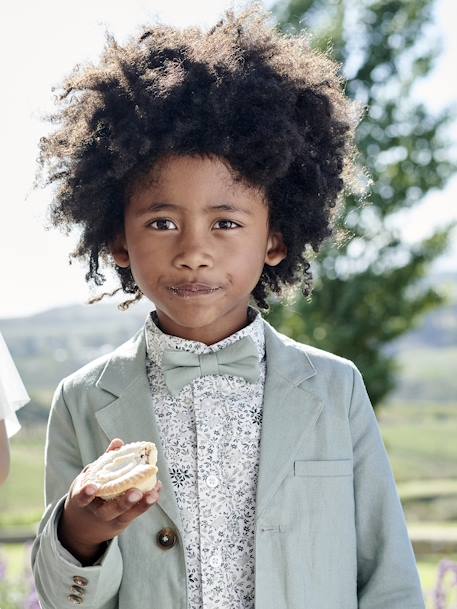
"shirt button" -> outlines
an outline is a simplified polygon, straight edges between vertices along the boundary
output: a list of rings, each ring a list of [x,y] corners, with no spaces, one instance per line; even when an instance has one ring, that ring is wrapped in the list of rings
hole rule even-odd
[[[206,483],[209,488],[216,488],[219,484],[219,479],[214,475],[209,475],[206,479]]]
[[[171,528],[165,527],[158,532],[156,538],[157,544],[163,549],[169,549],[175,545],[177,541],[177,535],[175,531]]]
[[[222,562],[220,555],[216,554],[212,556],[211,556],[209,561],[211,566],[214,568],[218,568],[221,566]]]
[[[213,408],[215,404],[214,400],[205,398],[207,399],[205,399],[202,400],[202,407],[205,408],[209,409]]]
[[[87,591],[83,588],[77,585],[72,585],[70,591],[73,593],[80,594],[82,597],[85,593]]]
[[[81,576],[73,576],[73,582],[79,586],[87,586],[88,582],[88,581],[85,577]]]
[[[71,603],[76,604],[81,604],[83,601],[82,597],[71,594],[72,595],[68,595],[67,598]]]
[[[222,381],[222,378],[221,381],[220,390],[222,394],[227,396],[232,394],[233,390],[230,382],[228,381]]]

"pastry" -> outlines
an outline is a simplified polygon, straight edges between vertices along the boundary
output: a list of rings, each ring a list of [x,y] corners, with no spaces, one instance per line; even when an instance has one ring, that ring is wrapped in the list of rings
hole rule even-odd
[[[113,499],[124,493],[132,487],[139,489],[143,492],[151,490],[156,484],[158,470],[156,466],[157,452],[154,442],[140,441],[126,444],[118,449],[108,451],[84,468],[81,483],[81,488],[86,485],[93,484],[98,487],[95,496],[107,500]]]

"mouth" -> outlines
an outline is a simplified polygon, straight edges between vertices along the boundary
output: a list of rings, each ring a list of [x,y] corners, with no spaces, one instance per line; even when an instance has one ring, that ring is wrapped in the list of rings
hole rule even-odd
[[[174,286],[169,286],[168,289],[175,295],[183,297],[192,297],[204,295],[211,294],[221,289],[221,286],[213,286],[205,284],[190,283],[186,284],[181,284]]]

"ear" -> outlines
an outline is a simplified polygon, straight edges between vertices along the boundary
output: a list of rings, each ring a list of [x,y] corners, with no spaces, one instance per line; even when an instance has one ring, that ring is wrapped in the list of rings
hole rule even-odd
[[[118,267],[128,268],[130,266],[130,262],[128,250],[126,246],[126,242],[125,237],[123,233],[121,233],[112,241],[109,248],[112,256]]]
[[[265,257],[265,264],[271,266],[275,266],[279,264],[282,260],[286,258],[287,254],[287,248],[284,243],[282,233],[276,231],[270,233],[267,244],[267,249]]]

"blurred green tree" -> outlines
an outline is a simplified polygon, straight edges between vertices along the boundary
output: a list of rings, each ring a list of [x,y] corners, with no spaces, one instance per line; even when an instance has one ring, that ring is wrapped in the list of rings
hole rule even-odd
[[[360,151],[360,162],[368,171],[373,183],[366,204],[361,205],[357,197],[348,196],[337,226],[349,236],[337,245],[326,244],[313,261],[314,291],[311,299],[298,298],[292,306],[280,306],[273,301],[267,319],[278,329],[298,340],[351,359],[361,370],[374,407],[393,389],[397,371],[394,358],[385,347],[394,339],[411,329],[426,312],[442,303],[443,296],[424,282],[431,263],[446,250],[452,225],[436,231],[430,237],[409,246],[399,238],[398,213],[417,205],[433,189],[441,189],[456,168],[445,133],[452,118],[449,108],[434,116],[415,95],[414,84],[429,74],[439,53],[439,42],[433,28],[434,0],[288,0],[276,4],[272,9],[281,30],[293,34],[304,28],[311,33],[311,45],[327,52],[341,64],[348,95],[366,107],[366,113],[358,129],[357,143]]]

